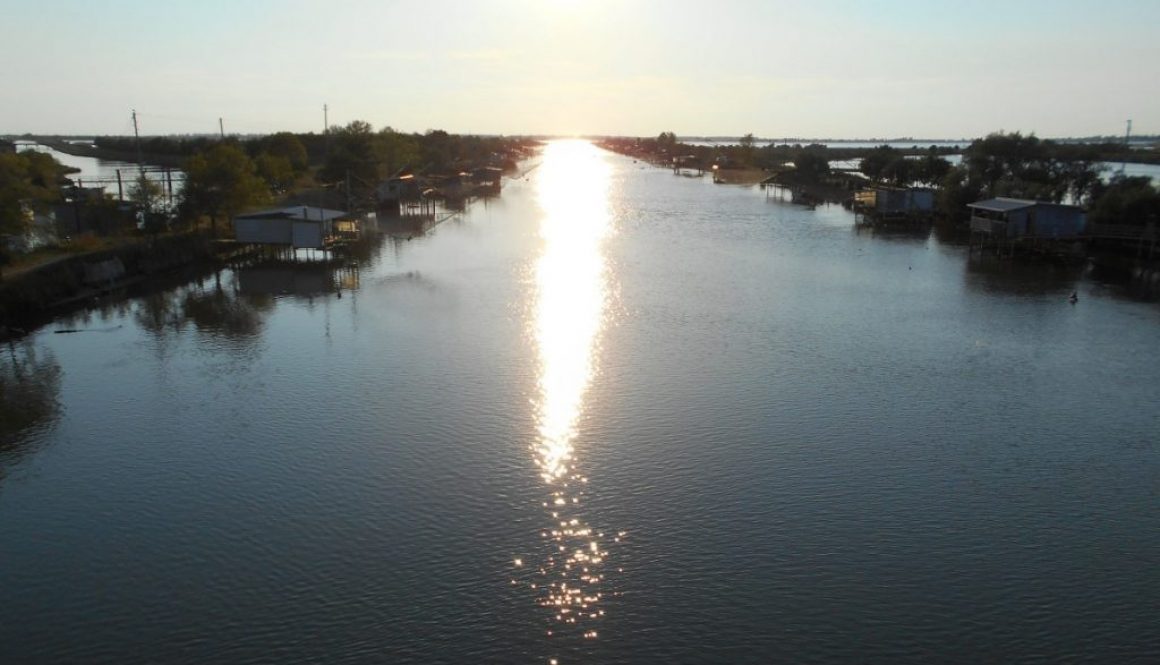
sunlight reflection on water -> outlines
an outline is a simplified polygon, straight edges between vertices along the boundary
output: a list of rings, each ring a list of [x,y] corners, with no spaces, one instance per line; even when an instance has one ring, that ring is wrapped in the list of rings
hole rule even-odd
[[[535,460],[548,492],[544,505],[549,524],[541,531],[544,547],[536,566],[525,569],[523,581],[533,589],[539,605],[548,611],[548,635],[573,642],[598,638],[597,623],[605,611],[601,609],[605,534],[596,532],[582,516],[584,492],[589,480],[577,469],[575,444],[578,422],[584,411],[584,399],[598,359],[599,339],[606,317],[608,290],[603,243],[611,232],[609,205],[610,168],[603,154],[586,141],[555,142],[546,148],[538,182],[538,201],[543,213],[540,229],[543,250],[534,268],[535,306],[532,327],[538,350],[538,396],[535,404],[539,438],[533,447]]]

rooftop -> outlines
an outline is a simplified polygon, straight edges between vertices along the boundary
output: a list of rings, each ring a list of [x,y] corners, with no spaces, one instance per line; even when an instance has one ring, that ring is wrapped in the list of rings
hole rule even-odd
[[[282,208],[270,209],[238,215],[234,219],[288,219],[304,221],[328,221],[349,216],[346,212],[337,210],[307,206],[293,206]]]
[[[998,197],[968,204],[967,207],[977,209],[995,212],[1007,212],[1032,207],[1040,203],[1040,202],[1033,200],[1008,198],[1002,197]]]

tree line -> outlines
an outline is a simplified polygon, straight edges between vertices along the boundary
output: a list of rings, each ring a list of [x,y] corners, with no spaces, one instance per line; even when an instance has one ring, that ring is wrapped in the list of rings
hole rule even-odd
[[[603,144],[615,151],[667,165],[675,156],[705,168],[760,168],[771,172],[778,182],[789,185],[836,184],[831,171],[831,162],[857,162],[863,185],[924,186],[938,189],[940,210],[949,220],[962,221],[968,217],[967,203],[998,196],[1075,204],[1086,207],[1092,223],[1142,225],[1160,219],[1160,192],[1150,178],[1114,174],[1105,179],[1105,164],[1122,160],[1149,163],[1160,161],[1160,155],[1133,150],[1121,142],[1081,143],[1046,140],[1032,135],[998,132],[976,140],[961,150],[961,161],[956,165],[946,158],[960,150],[946,146],[902,148],[885,145],[867,148],[805,144],[769,144],[758,148],[751,133],[731,145],[697,145],[681,143],[673,132],[663,132],[655,138],[609,139]],[[840,184],[851,184],[848,174]]]
[[[516,160],[526,153],[531,141],[500,137],[460,136],[436,129],[422,134],[404,133],[388,127],[376,131],[367,121],[355,120],[343,126],[334,126],[325,134],[281,132],[256,138],[174,137],[153,137],[142,139],[140,151],[146,155],[184,158],[185,186],[175,215],[178,224],[190,224],[207,217],[213,230],[219,223],[246,208],[268,203],[296,190],[316,188],[342,193],[342,198],[357,208],[374,207],[374,190],[380,182],[405,169],[418,174],[441,174],[481,165],[514,168]],[[100,137],[95,142],[98,148],[123,152],[136,149],[135,139],[127,137]]]

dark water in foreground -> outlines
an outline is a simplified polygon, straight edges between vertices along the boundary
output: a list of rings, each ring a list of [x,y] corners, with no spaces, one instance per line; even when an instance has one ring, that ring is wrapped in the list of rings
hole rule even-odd
[[[967,264],[962,251],[931,239],[858,234],[841,208],[806,210],[766,199],[764,193],[681,178],[576,144],[557,144],[528,178],[507,184],[503,196],[410,242],[389,243],[355,271],[232,271],[59,324],[89,331],[61,336],[45,329],[3,350],[0,372],[0,663],[443,663],[1078,662],[1156,662],[1160,657],[1160,311],[1067,271]]]

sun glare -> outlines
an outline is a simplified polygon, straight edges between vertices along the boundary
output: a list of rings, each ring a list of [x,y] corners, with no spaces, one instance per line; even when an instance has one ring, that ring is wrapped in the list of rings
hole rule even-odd
[[[601,606],[603,575],[601,571],[608,552],[602,548],[603,533],[594,532],[582,515],[587,479],[576,469],[574,441],[598,354],[600,334],[605,321],[607,278],[602,245],[610,233],[609,194],[610,168],[601,151],[584,141],[558,141],[547,146],[537,179],[542,250],[534,269],[536,296],[532,326],[539,353],[539,386],[536,412],[538,434],[533,453],[548,492],[543,504],[548,522],[541,534],[546,552],[527,581],[553,624],[546,634],[556,640],[569,636],[584,641],[598,638],[594,625],[605,614]]]
[[[535,334],[540,358],[538,421],[540,437],[540,463],[546,481],[567,474],[576,423],[581,413],[584,394],[591,376],[594,348],[603,322],[606,296],[602,244],[609,231],[609,215],[607,207],[608,167],[598,149],[583,141],[561,141],[547,146],[539,179],[538,200],[544,214],[540,229],[544,249],[535,268],[536,298]]]

